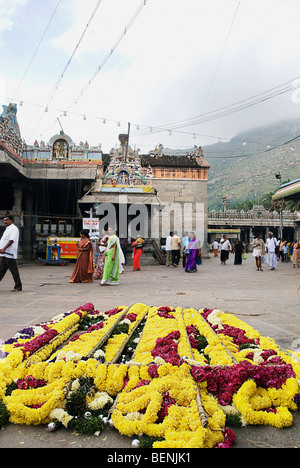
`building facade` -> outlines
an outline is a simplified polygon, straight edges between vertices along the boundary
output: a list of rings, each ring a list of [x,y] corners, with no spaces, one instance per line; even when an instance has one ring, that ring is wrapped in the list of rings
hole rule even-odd
[[[161,145],[147,154],[141,155],[130,147],[127,135],[119,135],[119,148],[111,150],[107,155],[99,146],[91,148],[87,142],[76,145],[70,136],[62,131],[52,137],[48,143],[35,141],[34,145],[28,145],[22,140],[17,118],[17,108],[15,104],[3,107],[3,112],[0,119],[0,215],[13,214],[15,223],[21,231],[20,256],[27,260],[45,255],[47,238],[62,236],[77,237],[83,224],[83,219],[89,216],[99,218],[99,236],[103,227],[113,224],[120,236],[131,238],[139,234],[150,240],[156,239],[159,243],[169,234],[170,230],[177,231],[180,236],[186,231],[195,231],[204,247],[207,243],[207,182],[209,166],[205,159],[201,149],[196,147],[190,154],[179,156],[165,155]],[[4,227],[0,225],[0,234]]]

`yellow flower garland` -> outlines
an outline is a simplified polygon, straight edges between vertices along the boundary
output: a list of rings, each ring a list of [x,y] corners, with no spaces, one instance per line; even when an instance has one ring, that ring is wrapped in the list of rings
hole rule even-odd
[[[257,392],[257,387],[254,381],[248,380],[243,384],[239,390],[233,397],[233,401],[235,406],[248,424],[257,425],[269,425],[280,428],[291,426],[293,422],[293,417],[286,407],[280,406],[276,408],[277,412],[276,413],[253,409],[251,402]],[[271,400],[265,395],[263,395],[263,405],[268,405]],[[262,406],[257,404],[257,397],[254,401],[254,406],[257,407]]]
[[[96,390],[94,396],[87,397],[87,405],[92,411],[101,408],[107,401],[112,402],[112,398],[117,397],[112,417],[115,427],[123,434],[130,436],[143,433],[156,438],[163,437],[163,441],[154,443],[154,448],[181,448],[212,447],[223,441],[226,409],[219,406],[215,398],[208,394],[205,381],[199,387],[202,402],[208,417],[207,427],[202,427],[196,400],[197,386],[190,373],[190,365],[173,366],[158,358],[162,364],[157,369],[158,377],[151,377],[148,365],[154,361],[151,352],[154,348],[157,339],[179,330],[178,351],[181,358],[188,357],[188,364],[207,365],[205,357],[196,350],[191,350],[187,337],[186,327],[193,324],[209,343],[203,352],[210,357],[210,365],[233,366],[229,351],[239,363],[246,359],[250,349],[240,351],[231,338],[221,333],[216,334],[196,310],[178,308],[169,314],[173,319],[158,316],[158,307],[150,307],[141,339],[135,351],[134,361],[140,365],[108,365],[128,337],[136,322],[131,323],[128,332],[110,337],[105,346],[106,364],[100,364],[94,357],[84,361],[80,358],[89,354],[125,310],[123,305],[121,311],[105,320],[103,328],[89,333],[82,333],[78,339],[57,350],[78,327],[80,317],[74,313],[50,324],[59,334],[54,340],[25,361],[22,349],[5,345],[8,356],[0,361],[0,396],[10,414],[10,421],[17,424],[43,424],[57,418],[66,428],[71,417],[64,409],[66,392],[72,382],[71,392],[76,389],[76,383],[80,377],[93,377]],[[224,324],[245,330],[247,338],[259,340],[261,347],[251,350],[255,356],[248,360],[253,364],[259,364],[261,351],[272,349],[288,364],[292,365],[297,378],[289,378],[280,389],[271,388],[265,389],[258,387],[253,380],[246,381],[234,396],[232,410],[240,413],[247,424],[268,424],[279,428],[291,425],[293,420],[290,410],[298,410],[293,398],[299,391],[300,364],[297,359],[281,350],[271,338],[261,336],[256,330],[230,314],[218,310],[208,315],[221,331]],[[6,388],[14,380],[24,379],[28,376],[46,381],[46,385],[35,389],[13,390],[10,396],[5,396]],[[165,392],[177,403],[170,406],[162,423],[156,423]],[[137,313],[137,322],[148,308],[145,304],[135,304],[128,313]],[[276,407],[276,412],[268,412],[263,410]],[[149,381],[148,385],[138,386],[141,381]],[[55,362],[46,362],[50,355],[51,360],[58,358]]]

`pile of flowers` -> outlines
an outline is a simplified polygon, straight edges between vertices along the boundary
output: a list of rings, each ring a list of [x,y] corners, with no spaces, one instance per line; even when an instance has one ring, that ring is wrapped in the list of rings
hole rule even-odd
[[[180,365],[180,357],[178,353],[178,344],[180,336],[179,331],[174,331],[169,334],[165,337],[156,339],[155,348],[151,352],[151,354],[154,359],[158,357],[162,358],[165,362],[170,363],[174,365]]]
[[[129,307],[121,306],[102,312],[89,303],[73,311],[54,317],[49,321],[22,330],[0,347],[0,427],[9,422],[17,424],[48,424],[50,431],[63,427],[84,434],[100,434],[107,423],[113,426],[122,434],[137,438],[135,445],[159,448],[229,448],[235,442],[235,434],[230,427],[252,424],[271,425],[278,428],[290,426],[293,422],[292,411],[296,411],[300,402],[300,356],[283,350],[270,338],[262,336],[259,332],[233,315],[215,309],[173,308],[168,306],[150,307],[139,303]]]

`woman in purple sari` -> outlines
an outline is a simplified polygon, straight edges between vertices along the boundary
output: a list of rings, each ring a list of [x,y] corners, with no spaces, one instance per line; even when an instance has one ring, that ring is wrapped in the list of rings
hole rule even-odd
[[[201,254],[201,250],[200,241],[196,239],[194,232],[190,232],[188,236],[189,238],[189,243],[187,247],[188,254],[185,269],[186,272],[196,272],[197,270],[197,265],[202,264]]]

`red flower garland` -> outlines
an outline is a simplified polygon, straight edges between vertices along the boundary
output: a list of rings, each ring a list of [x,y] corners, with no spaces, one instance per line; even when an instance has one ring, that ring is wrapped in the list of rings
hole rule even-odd
[[[19,379],[17,382],[18,389],[25,390],[33,388],[37,388],[45,386],[47,383],[45,380],[41,379],[36,379],[31,375],[30,375],[23,379]]]
[[[233,394],[237,392],[243,383],[249,379],[253,379],[259,387],[267,388],[273,388],[280,389],[285,384],[287,379],[292,377],[295,378],[295,374],[291,365],[287,364],[278,366],[253,365],[247,361],[244,361],[239,364],[228,367],[213,367],[208,366],[202,367],[191,366],[191,374],[195,381],[199,383],[207,380],[207,390],[218,398],[218,402],[224,406],[231,404]]]
[[[176,310],[167,306],[163,306],[159,308],[158,307],[157,313],[160,317],[168,319],[175,319],[175,317],[171,315],[170,316],[170,312],[172,312]]]
[[[30,341],[27,342],[23,344],[19,343],[17,343],[13,346],[17,347],[21,347],[23,352],[24,356],[27,357],[27,355],[31,355],[50,342],[54,337],[58,335],[58,334],[57,330],[53,329],[48,329],[50,330],[46,330],[43,334],[38,336]]]
[[[181,360],[179,355],[177,351],[178,349],[178,343],[175,341],[180,339],[180,335],[179,331],[174,331],[163,338],[159,338],[156,340],[156,344],[155,348],[151,351],[151,355],[155,358],[156,357],[161,357],[164,361],[173,365],[179,366]]]

